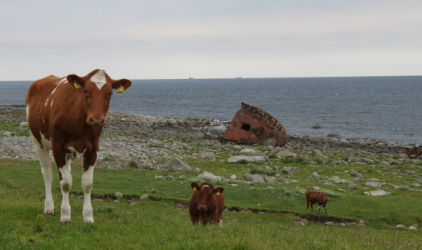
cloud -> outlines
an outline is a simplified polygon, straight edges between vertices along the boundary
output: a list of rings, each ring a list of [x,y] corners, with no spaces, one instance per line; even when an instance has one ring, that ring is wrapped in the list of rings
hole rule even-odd
[[[0,56],[0,74],[6,79],[32,79],[49,74],[67,74],[73,72],[83,74],[95,68],[104,68],[122,77],[141,78],[184,78],[192,74],[196,77],[264,77],[405,74],[419,74],[416,65],[421,65],[421,59],[416,56],[422,53],[422,20],[420,16],[422,5],[419,1],[355,1],[351,3],[327,0],[319,1],[263,1],[258,4],[254,1],[119,1],[45,1],[41,2],[17,0],[8,2],[0,0]]]

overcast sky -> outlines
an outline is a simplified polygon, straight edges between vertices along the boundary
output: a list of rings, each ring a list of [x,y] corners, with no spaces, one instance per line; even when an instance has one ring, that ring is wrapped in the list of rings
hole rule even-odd
[[[257,1],[243,0],[173,0],[161,1],[121,0],[117,1],[97,0],[82,1],[52,0],[0,0],[0,80],[35,80],[51,74],[63,76],[73,73],[82,76],[97,68],[104,69],[112,78],[147,79],[209,78],[256,77],[370,76],[391,75],[422,75],[422,0],[355,0],[351,1],[333,0],[261,0]]]

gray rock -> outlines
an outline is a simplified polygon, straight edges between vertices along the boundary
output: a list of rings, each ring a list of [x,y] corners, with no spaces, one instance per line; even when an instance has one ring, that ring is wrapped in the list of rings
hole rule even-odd
[[[276,154],[277,157],[280,158],[297,158],[297,154],[286,150],[285,151],[281,151]]]
[[[217,176],[210,172],[205,171],[203,172],[197,176],[197,178],[207,180],[213,182],[222,181],[222,177],[221,176]]]
[[[313,172],[311,176],[310,177],[310,178],[314,178],[318,180],[322,178],[321,177],[318,173],[314,172]]]
[[[233,174],[230,176],[230,180],[236,180],[236,175]]]
[[[250,182],[254,181],[253,180],[253,176],[250,174],[246,173],[245,175],[244,173],[244,180]]]
[[[140,197],[139,199],[141,200],[148,199],[148,194],[145,194],[141,196]]]
[[[334,181],[336,183],[341,183],[341,178],[340,178],[337,176],[333,176],[331,177],[327,180]]]
[[[251,155],[249,154],[253,153],[257,151],[254,149],[248,148],[244,148],[246,149],[242,149],[240,152],[240,154],[245,155]]]
[[[293,175],[299,173],[300,173],[297,167],[284,167],[281,169],[287,171],[289,175]]]
[[[217,136],[212,134],[209,132],[205,132],[203,135],[203,139],[216,139],[217,137]]]
[[[284,177],[281,177],[277,178],[277,183],[281,183],[280,184],[287,182],[286,181]]]
[[[262,176],[257,174],[254,174],[253,176],[252,174],[253,180],[252,182],[255,183],[265,183],[265,182]]]
[[[364,178],[362,174],[355,170],[351,170],[350,172],[350,176],[355,177],[362,179]]]
[[[316,186],[315,187],[314,185],[313,190],[318,191],[322,190],[321,189],[320,187]]]
[[[365,186],[374,187],[382,187],[382,184],[378,182],[367,182],[366,181]]]
[[[371,196],[387,196],[391,194],[390,192],[387,192],[383,190],[375,190],[377,191],[364,192],[364,194]]]
[[[404,230],[405,228],[405,226],[401,224],[398,224],[396,227],[397,230]]]
[[[265,140],[263,145],[268,146],[270,146],[275,147],[276,145],[276,140],[274,138],[270,138],[270,139]]]
[[[260,151],[256,151],[251,153],[248,155],[253,156],[261,156],[265,158],[266,160],[270,158],[264,154],[266,153],[264,153]]]
[[[197,155],[200,156],[202,158],[209,158],[214,159],[219,157],[215,154],[211,152],[202,152]]]
[[[417,225],[416,227],[413,225],[409,227],[409,230],[417,230]]]
[[[355,184],[356,183],[350,182],[348,186],[349,189],[356,189],[357,187],[357,185]]]
[[[265,157],[261,156],[233,156],[227,159],[228,164],[229,163],[235,163],[245,160],[243,161],[252,162],[264,162],[266,161]]]
[[[113,194],[114,198],[118,199],[122,199],[123,198],[123,194],[120,192],[116,192],[115,194],[114,192],[114,196]]]
[[[268,183],[272,183],[273,184],[277,182],[275,181],[277,181],[275,177],[266,177],[265,179]]]
[[[189,166],[185,163],[179,159],[177,158],[175,158],[168,161],[162,165],[162,168],[167,169],[172,169],[178,171],[191,171],[191,167]]]

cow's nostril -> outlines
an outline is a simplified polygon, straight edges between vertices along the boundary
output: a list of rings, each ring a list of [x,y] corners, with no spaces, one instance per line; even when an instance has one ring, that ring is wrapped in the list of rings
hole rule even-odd
[[[207,211],[207,207],[205,206],[200,206],[197,208],[201,211]]]

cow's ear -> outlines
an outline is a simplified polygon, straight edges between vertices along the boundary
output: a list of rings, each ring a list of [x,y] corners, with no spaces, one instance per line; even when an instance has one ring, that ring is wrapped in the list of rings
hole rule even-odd
[[[219,187],[215,189],[214,188],[213,193],[216,195],[221,195],[219,194],[223,193],[224,189],[225,188]]]
[[[117,90],[117,93],[122,93],[122,92],[130,87],[132,83],[130,80],[126,79],[123,79],[119,80],[113,81],[112,86],[112,88]]]
[[[83,79],[76,75],[72,74],[67,76],[67,79],[70,85],[74,87],[76,89],[80,89],[78,88],[84,87],[84,83]]]
[[[196,183],[191,183],[191,186],[194,191],[198,191],[199,189],[199,185]]]

